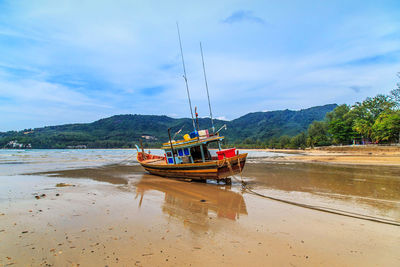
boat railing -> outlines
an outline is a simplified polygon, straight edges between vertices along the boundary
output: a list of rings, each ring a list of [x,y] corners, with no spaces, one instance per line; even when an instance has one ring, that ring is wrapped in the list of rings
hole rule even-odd
[[[161,156],[160,156],[147,153],[145,153],[145,158],[143,157],[143,153],[142,152],[138,152],[137,158],[139,161],[143,161],[145,159],[146,160],[158,159],[160,160],[165,158]]]

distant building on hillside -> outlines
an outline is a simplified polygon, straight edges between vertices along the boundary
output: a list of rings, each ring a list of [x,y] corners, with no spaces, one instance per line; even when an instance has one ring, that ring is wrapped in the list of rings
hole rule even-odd
[[[3,147],[6,148],[17,149],[21,149],[25,148],[28,149],[32,148],[31,144],[30,143],[26,144],[19,143],[17,140],[14,140],[9,142]]]
[[[158,139],[156,137],[151,135],[143,134],[141,137],[146,140],[153,141]]]

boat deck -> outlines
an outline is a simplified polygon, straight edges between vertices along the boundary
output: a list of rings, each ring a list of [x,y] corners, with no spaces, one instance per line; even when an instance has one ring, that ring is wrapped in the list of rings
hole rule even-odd
[[[147,164],[152,164],[163,165],[167,165],[167,162],[166,164],[165,159],[159,159],[155,158],[157,159],[149,159],[141,161],[142,163]]]

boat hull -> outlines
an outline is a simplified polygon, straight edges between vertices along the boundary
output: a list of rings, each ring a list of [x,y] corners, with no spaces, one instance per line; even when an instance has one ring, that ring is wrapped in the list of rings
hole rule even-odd
[[[203,180],[210,179],[221,180],[233,175],[238,174],[243,170],[246,161],[247,153],[240,154],[230,158],[225,158],[221,160],[216,160],[198,163],[182,164],[166,164],[164,157],[150,155],[145,153],[145,157],[144,158],[142,152],[138,152],[137,158],[139,163],[142,165],[145,170],[152,174],[165,177],[198,180]]]

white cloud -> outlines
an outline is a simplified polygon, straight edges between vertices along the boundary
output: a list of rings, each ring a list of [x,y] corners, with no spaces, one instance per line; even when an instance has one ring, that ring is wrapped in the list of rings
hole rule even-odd
[[[219,120],[223,120],[227,121],[228,119],[224,116],[219,116],[215,118]]]
[[[41,123],[48,121],[57,124],[67,122],[91,120],[105,116],[122,113],[159,114],[173,114],[177,117],[190,117],[183,80],[175,22],[179,20],[193,105],[198,106],[200,116],[208,116],[208,106],[203,77],[199,47],[199,40],[203,42],[213,113],[231,119],[257,110],[298,109],[329,103],[350,103],[375,94],[389,91],[396,82],[396,72],[400,71],[399,61],[364,64],[348,64],[355,61],[393,53],[400,47],[398,9],[387,4],[377,4],[372,8],[356,1],[325,4],[317,7],[312,1],[286,4],[279,1],[264,2],[226,1],[212,2],[213,8],[209,8],[211,2],[186,3],[178,1],[162,2],[149,1],[145,4],[129,1],[108,2],[88,1],[42,1],[38,4],[30,1],[8,1],[0,4],[0,31],[2,56],[0,60],[0,93],[3,98],[0,108],[5,116],[0,117],[0,129],[14,129],[17,124],[9,119],[13,113],[21,122],[19,127],[25,128],[27,115],[10,105],[11,101],[22,108],[30,107],[31,113],[41,117]],[[246,10],[234,24],[219,23],[239,10]],[[264,19],[267,23],[246,23],[249,17]],[[143,89],[162,86],[163,90],[154,94]],[[59,115],[59,120],[47,114],[48,109]],[[357,92],[350,88],[366,88]]]
[[[72,90],[62,85],[49,83],[47,82],[32,80],[20,80],[22,81],[8,82],[0,81],[0,94],[4,97],[18,100],[20,104],[28,102],[36,102],[41,103],[41,105],[48,103],[57,104],[61,104],[71,106],[99,106],[104,108],[108,105],[103,105],[95,102],[83,94]]]

